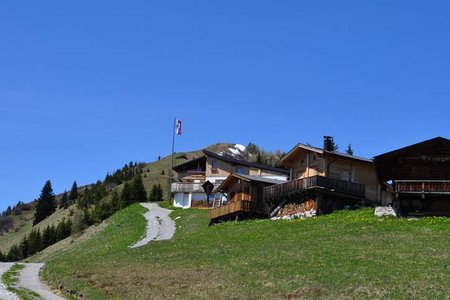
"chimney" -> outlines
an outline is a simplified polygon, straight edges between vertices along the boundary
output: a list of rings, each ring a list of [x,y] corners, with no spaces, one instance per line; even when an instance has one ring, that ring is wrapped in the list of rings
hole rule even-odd
[[[324,142],[323,149],[327,151],[334,151],[334,144],[333,137],[331,136],[324,136]]]

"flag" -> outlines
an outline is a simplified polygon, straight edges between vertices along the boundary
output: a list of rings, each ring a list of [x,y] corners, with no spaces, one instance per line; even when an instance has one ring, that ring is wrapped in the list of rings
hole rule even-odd
[[[176,123],[176,135],[181,135],[182,133],[182,122],[181,120],[177,120]]]

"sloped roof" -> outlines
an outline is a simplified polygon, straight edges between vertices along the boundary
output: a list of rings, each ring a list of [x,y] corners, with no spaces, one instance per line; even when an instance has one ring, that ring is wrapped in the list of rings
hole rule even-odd
[[[206,164],[206,155],[203,155],[199,157],[183,163],[173,167],[173,170],[177,172],[181,170],[185,169],[200,162],[204,161]]]
[[[286,160],[297,152],[297,150],[302,149],[313,152],[323,155],[327,155],[337,157],[343,158],[345,159],[356,160],[367,163],[373,163],[372,159],[351,155],[345,153],[334,151],[328,151],[321,148],[316,147],[309,145],[299,143],[291,149],[277,164],[277,166],[282,166],[283,164]]]
[[[287,181],[267,178],[259,176],[247,175],[232,173],[219,185],[216,190],[221,190],[223,189],[234,180],[236,179],[240,179],[249,182],[260,182],[269,185],[273,185],[285,183]]]
[[[228,155],[220,155],[216,153],[212,152],[208,150],[203,150],[203,153],[208,156],[213,157],[220,160],[235,164],[247,166],[259,169],[265,170],[272,171],[284,174],[289,174],[289,171],[285,169],[281,168],[279,168],[268,165],[254,163],[243,160],[240,160]]]
[[[173,170],[178,172],[179,171],[187,168],[200,162],[206,162],[208,156],[215,158],[219,160],[238,165],[241,165],[255,168],[269,171],[276,172],[282,174],[289,174],[289,171],[285,169],[275,167],[268,165],[254,163],[243,160],[237,159],[229,155],[222,155],[212,152],[208,150],[203,150],[204,155],[200,157],[194,159],[173,167]]]
[[[448,179],[450,166],[450,140],[441,137],[437,137],[432,139],[427,140],[379,155],[374,157],[375,166],[377,173],[378,179],[382,182],[390,180],[435,179]]]
[[[397,155],[417,148],[430,146],[431,147],[441,144],[450,147],[450,140],[442,137],[438,137],[420,142],[401,148],[375,156],[374,159],[377,160],[381,159],[388,156]]]

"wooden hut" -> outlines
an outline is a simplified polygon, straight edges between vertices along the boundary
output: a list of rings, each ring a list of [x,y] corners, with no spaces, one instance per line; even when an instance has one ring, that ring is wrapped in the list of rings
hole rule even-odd
[[[374,159],[377,175],[380,182],[387,188],[382,193],[382,201],[386,204],[392,204],[397,211],[402,215],[443,215],[450,216],[450,140],[440,137],[428,140],[383,154],[375,157]]]
[[[238,174],[233,173],[228,176],[220,185],[217,189],[217,191],[227,196],[227,201],[225,205],[213,208],[210,212],[210,218],[212,223],[223,220],[251,218],[256,217],[267,217],[269,213],[269,206],[264,200],[263,193],[264,188],[272,185],[284,183],[285,181],[258,176]]]

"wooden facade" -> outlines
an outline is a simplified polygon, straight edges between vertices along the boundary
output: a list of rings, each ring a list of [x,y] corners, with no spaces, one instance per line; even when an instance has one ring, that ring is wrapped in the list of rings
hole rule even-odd
[[[316,201],[316,209],[319,214],[350,206],[356,206],[363,205],[367,202],[378,202],[378,182],[374,165],[372,160],[332,151],[331,149],[323,149],[302,144],[298,144],[277,164],[279,166],[290,170],[290,181],[281,185],[273,185],[264,189],[265,201],[269,202],[273,211],[276,207],[285,203],[299,203],[312,200]]]
[[[251,176],[258,176],[283,180],[287,179],[288,175],[288,171],[281,168],[277,168],[267,165],[257,164],[227,156],[220,155],[205,149],[202,156],[174,167],[173,170],[177,172],[177,182],[172,183],[171,190],[175,198],[174,205],[180,207],[189,207],[193,206],[193,201],[200,201],[208,204],[204,207],[213,206],[215,201],[210,202],[206,199],[206,195],[200,186],[208,180],[215,185],[215,189],[232,173]],[[220,195],[215,199],[220,200]]]
[[[227,195],[227,200],[226,204],[213,208],[210,212],[210,216],[211,222],[236,218],[246,218],[268,216],[269,210],[269,206],[264,200],[264,188],[271,185],[283,183],[279,180],[270,179],[258,176],[235,174],[230,174],[226,180],[218,187],[218,191]]]
[[[397,211],[402,215],[443,215],[450,216],[450,140],[440,137],[425,141],[380,155],[374,158],[376,169],[379,180],[389,187],[389,191],[384,191],[382,201],[388,204],[392,204]]]

